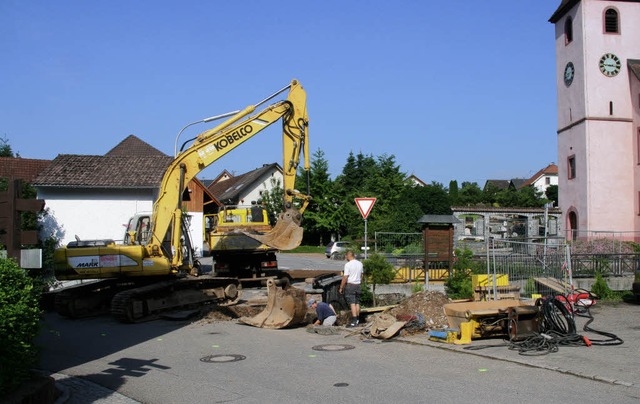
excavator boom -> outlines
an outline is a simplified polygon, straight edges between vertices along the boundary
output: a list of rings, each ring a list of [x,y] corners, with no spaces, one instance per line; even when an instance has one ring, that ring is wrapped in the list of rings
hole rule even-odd
[[[181,216],[181,196],[186,186],[200,171],[245,142],[278,120],[282,118],[283,132],[283,180],[285,212],[280,214],[278,222],[271,232],[264,235],[246,234],[273,248],[287,250],[297,247],[301,243],[302,233],[300,226],[301,216],[310,200],[309,196],[302,194],[294,189],[296,174],[300,159],[300,153],[304,153],[304,167],[308,172],[309,162],[307,135],[308,119],[306,108],[306,93],[298,81],[294,80],[288,86],[255,105],[248,106],[219,125],[198,135],[193,144],[177,156],[164,175],[160,194],[154,208],[152,223],[152,238],[147,246],[150,255],[159,254],[161,244],[170,228],[176,229]],[[173,231],[172,246],[175,252],[172,261],[172,267],[179,268],[182,264],[179,232]],[[254,114],[257,107],[286,90],[289,89],[287,99],[275,103]]]

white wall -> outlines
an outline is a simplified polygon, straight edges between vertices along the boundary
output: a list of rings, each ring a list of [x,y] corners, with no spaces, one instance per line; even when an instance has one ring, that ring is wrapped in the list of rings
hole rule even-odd
[[[130,217],[137,212],[152,211],[153,196],[151,190],[111,191],[101,190],[95,190],[95,193],[81,190],[65,189],[38,189],[38,198],[45,200],[46,207],[62,232],[58,233],[61,238],[62,246],[74,240],[76,235],[81,239],[105,239],[122,240],[125,232],[125,227]]]

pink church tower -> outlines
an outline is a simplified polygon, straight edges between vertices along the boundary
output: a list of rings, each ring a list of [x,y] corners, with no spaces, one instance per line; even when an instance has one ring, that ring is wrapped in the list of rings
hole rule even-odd
[[[557,86],[558,131],[559,205],[563,212],[568,237],[598,237],[597,231],[615,232],[617,237],[639,241],[640,237],[640,0],[613,1],[593,0],[563,0],[549,21],[555,25]]]

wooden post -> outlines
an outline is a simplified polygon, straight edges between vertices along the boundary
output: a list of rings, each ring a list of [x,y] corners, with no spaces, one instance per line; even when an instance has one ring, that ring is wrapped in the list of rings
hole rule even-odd
[[[23,244],[37,244],[38,240],[36,231],[22,231],[20,213],[25,211],[40,212],[44,207],[44,201],[36,199],[21,199],[22,182],[11,178],[8,182],[8,190],[5,192],[0,192],[0,243],[6,247],[7,251],[7,257],[14,258],[19,262],[20,258],[20,249]]]

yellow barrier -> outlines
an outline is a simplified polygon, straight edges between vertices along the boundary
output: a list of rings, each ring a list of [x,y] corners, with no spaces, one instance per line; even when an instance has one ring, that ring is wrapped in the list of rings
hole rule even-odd
[[[420,268],[400,268],[396,270],[396,275],[392,283],[402,283],[418,281],[425,282],[425,273],[424,269]],[[442,281],[448,279],[449,275],[448,269],[430,269],[428,273],[429,275],[429,281]]]
[[[472,275],[472,286],[474,289],[478,287],[482,287],[493,286],[493,275],[488,276],[487,274],[481,274],[477,275]],[[507,274],[496,274],[496,286],[509,286],[509,279]]]

